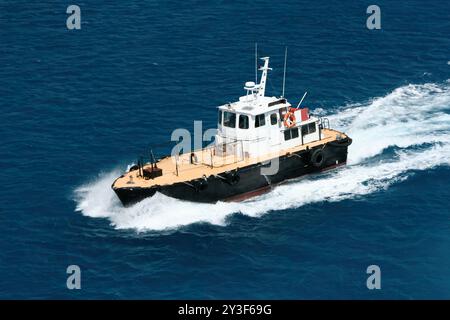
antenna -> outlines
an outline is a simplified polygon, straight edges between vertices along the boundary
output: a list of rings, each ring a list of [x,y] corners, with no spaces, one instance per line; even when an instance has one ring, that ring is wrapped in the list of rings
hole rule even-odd
[[[256,42],[255,45],[255,84],[259,83],[258,82],[258,61],[257,63],[258,55],[258,47]]]
[[[286,73],[287,57],[287,45],[285,48],[285,54],[284,67],[283,80],[282,93],[281,97],[284,97],[285,89],[285,83]]]
[[[303,101],[307,94],[307,92],[305,92],[303,96],[296,109],[298,109]]]

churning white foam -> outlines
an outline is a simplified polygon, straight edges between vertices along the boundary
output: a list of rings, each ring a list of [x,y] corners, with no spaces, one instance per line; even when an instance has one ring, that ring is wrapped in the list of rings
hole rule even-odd
[[[76,210],[87,216],[108,218],[113,226],[119,229],[133,229],[137,231],[172,229],[193,223],[204,222],[225,226],[227,216],[239,212],[247,216],[257,217],[274,210],[299,207],[306,204],[324,201],[336,201],[358,197],[389,187],[393,183],[406,179],[412,170],[425,170],[440,165],[450,165],[450,82],[440,85],[435,84],[411,85],[398,88],[386,96],[374,99],[366,103],[352,105],[337,109],[329,118],[332,126],[349,134],[354,140],[349,149],[348,166],[338,170],[305,178],[279,186],[268,194],[240,203],[199,204],[178,200],[158,194],[126,209],[122,206],[110,187],[114,179],[121,174],[121,169],[100,175],[90,183],[81,186],[75,190]],[[394,147],[388,155],[384,156],[383,152],[390,147]],[[315,110],[323,114],[324,110]]]

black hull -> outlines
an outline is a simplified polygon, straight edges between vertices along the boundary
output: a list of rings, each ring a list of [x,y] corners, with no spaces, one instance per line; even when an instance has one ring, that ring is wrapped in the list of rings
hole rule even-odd
[[[261,175],[261,169],[271,163],[259,163],[215,176],[211,176],[191,181],[162,186],[156,186],[149,188],[118,188],[114,190],[123,204],[127,207],[159,192],[171,197],[195,202],[214,203],[218,201],[240,201],[269,191],[273,187],[289,179],[326,170],[346,163],[348,147],[351,143],[351,139],[347,138],[343,140],[331,142],[308,150],[304,150],[283,156],[279,158],[279,171],[273,175]]]

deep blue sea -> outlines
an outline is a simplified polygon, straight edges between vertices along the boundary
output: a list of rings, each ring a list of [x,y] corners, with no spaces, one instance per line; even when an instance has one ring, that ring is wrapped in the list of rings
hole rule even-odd
[[[99,0],[45,1],[1,0],[0,5],[0,184],[0,298],[117,299],[231,298],[278,299],[389,299],[450,298],[450,2],[437,0],[378,1],[215,1],[111,1]],[[262,196],[240,203],[194,204],[157,195],[125,210],[110,189],[111,182],[153,144],[158,154],[170,153],[170,135],[175,128],[193,129],[193,120],[204,120],[204,129],[215,127],[217,106],[242,96],[244,82],[254,80],[254,48],[257,41],[260,56],[271,56],[267,95],[281,95],[284,49],[288,45],[286,96],[294,105],[308,91],[304,104],[315,114],[328,116],[332,127],[347,132],[353,139],[347,167],[285,184]],[[370,30],[366,28],[367,6],[377,4],[381,9],[381,30]],[[72,3],[81,7],[81,30],[66,29],[67,9]],[[81,290],[67,290],[67,266],[78,265],[81,269]],[[367,290],[367,266],[378,265],[381,270],[381,290]]]

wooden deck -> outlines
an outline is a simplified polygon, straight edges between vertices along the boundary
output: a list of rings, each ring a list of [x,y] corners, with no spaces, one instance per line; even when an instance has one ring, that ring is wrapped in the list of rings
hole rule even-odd
[[[162,169],[162,176],[146,180],[138,175],[138,170],[126,173],[115,181],[114,188],[149,187],[156,185],[164,185],[191,180],[207,176],[218,174],[240,168],[260,162],[267,161],[273,158],[300,151],[306,149],[307,147],[312,148],[336,140],[339,134],[342,138],[347,136],[343,133],[330,129],[322,129],[321,134],[323,139],[286,149],[279,152],[271,153],[256,158],[241,156],[230,155],[226,157],[216,155],[208,148],[194,152],[198,160],[197,164],[190,164],[190,154],[184,154],[179,156],[177,160],[173,157],[167,157],[160,160],[157,163],[158,168]],[[144,168],[151,167],[148,163]],[[178,168],[178,176],[177,173],[177,166]]]

